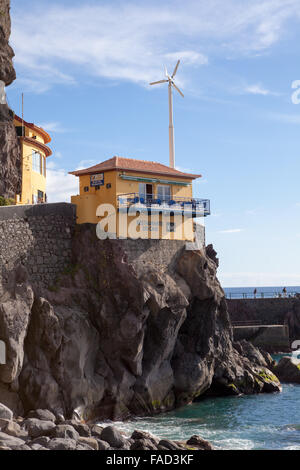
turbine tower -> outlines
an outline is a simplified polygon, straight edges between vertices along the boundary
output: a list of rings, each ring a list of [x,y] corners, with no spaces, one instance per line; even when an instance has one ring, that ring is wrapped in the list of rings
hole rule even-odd
[[[173,106],[172,87],[174,87],[183,98],[184,96],[180,89],[175,85],[174,78],[177,72],[179,64],[180,64],[180,60],[178,60],[172,75],[170,77],[165,67],[165,72],[167,79],[159,80],[161,81],[151,82],[150,85],[154,85],[164,83],[168,83],[169,108],[169,153],[170,167],[173,168],[175,167],[175,155],[174,136],[173,113]]]

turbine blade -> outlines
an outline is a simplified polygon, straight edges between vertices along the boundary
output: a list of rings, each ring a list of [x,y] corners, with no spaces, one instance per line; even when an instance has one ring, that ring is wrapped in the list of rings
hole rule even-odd
[[[168,78],[169,77],[166,65],[165,67],[165,74]]]
[[[179,92],[182,97],[184,97],[184,95],[177,86],[176,86],[174,82],[172,82],[172,84],[177,91]]]
[[[172,78],[176,75],[178,67],[180,63],[180,60],[178,60],[173,72],[172,77]]]
[[[161,83],[165,83],[169,81],[165,79],[163,80],[158,81],[154,82],[151,82],[150,85],[160,84]]]

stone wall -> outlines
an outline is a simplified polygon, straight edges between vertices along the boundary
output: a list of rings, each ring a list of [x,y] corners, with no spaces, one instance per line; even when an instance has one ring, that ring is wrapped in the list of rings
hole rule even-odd
[[[26,267],[32,282],[36,285],[42,284],[48,286],[52,284],[60,273],[71,263],[71,249],[72,237],[75,226],[75,206],[67,203],[28,206],[14,206],[0,207],[0,276],[3,282],[7,281],[11,272],[21,263]]]
[[[230,316],[232,322],[255,321],[261,322],[263,324],[283,324],[288,313],[293,310],[293,306],[297,299],[286,297],[288,298],[248,299],[227,299],[227,303]]]
[[[289,330],[288,325],[272,325],[268,326],[260,326],[258,327],[248,326],[243,327],[239,326],[233,328],[234,341],[240,341],[244,339],[251,342],[254,346],[263,348],[266,352],[267,351],[271,353],[276,352],[286,352],[290,351],[290,345]]]

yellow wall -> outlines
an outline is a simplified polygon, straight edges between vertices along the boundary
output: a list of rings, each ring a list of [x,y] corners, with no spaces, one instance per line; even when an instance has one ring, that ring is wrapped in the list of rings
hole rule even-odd
[[[97,207],[101,204],[111,204],[117,209],[117,196],[124,194],[139,192],[139,182],[135,181],[130,181],[120,178],[121,171],[112,170],[104,172],[104,184],[98,190],[90,186],[90,175],[83,175],[79,177],[79,195],[71,197],[71,202],[77,205],[77,224],[88,223],[92,223],[96,224],[103,218],[96,216]],[[192,180],[184,180],[171,176],[150,175],[145,173],[136,173],[125,171],[127,176],[150,178],[164,180],[167,185],[171,186],[171,197],[175,197],[192,198]],[[148,219],[148,215],[144,214],[141,218],[141,237],[150,238],[163,238],[162,225],[162,214],[158,215],[155,226],[159,228],[153,231],[147,230]],[[182,228],[180,226],[184,219],[180,216],[175,216],[176,229],[175,233],[164,234],[172,239],[178,239],[193,240],[193,233],[192,222],[185,225],[185,236],[182,238]],[[190,183],[188,186],[176,186],[166,182],[171,180]],[[119,215],[117,212],[117,236],[122,235],[126,237],[127,233],[120,233],[119,222]],[[157,197],[157,186],[164,183],[148,183],[153,185],[153,196]],[[128,227],[130,223],[136,217],[128,217]],[[169,221],[174,223],[174,217],[172,216]],[[111,188],[105,187],[110,182]],[[86,192],[84,190],[85,187],[90,189]],[[166,225],[165,217],[163,223]]]
[[[21,142],[22,160],[22,190],[18,204],[33,204],[33,195],[37,196],[38,190],[42,191],[45,195],[46,191],[46,177],[43,175],[33,170],[32,159],[32,154],[33,150],[39,152],[44,160],[44,164],[46,165],[46,157],[43,151],[38,148],[34,148],[33,145],[26,142]]]
[[[164,176],[155,175],[151,175],[144,173],[135,173],[127,171],[124,173],[128,176],[147,178],[154,179],[165,180],[166,182],[165,184],[171,186],[171,197],[178,197],[176,196],[191,198],[192,196],[192,180],[181,180],[178,178],[171,176],[168,177]],[[117,173],[117,195],[129,193],[139,193],[139,182],[124,180],[119,176],[121,172],[119,171],[115,173]],[[171,181],[170,180],[174,181],[185,182],[189,183],[189,186],[184,186],[170,185],[167,181]],[[157,194],[157,186],[164,183],[148,183],[153,185],[153,192],[156,197]]]
[[[45,152],[35,145],[35,141],[45,144],[43,137],[32,129],[24,125],[24,137],[33,138],[36,140],[31,142],[26,142],[19,136],[19,141],[21,146],[22,166],[22,181],[21,194],[16,195],[16,204],[32,204],[37,201],[38,191],[43,192],[44,196],[44,201],[45,203],[46,187],[46,162],[47,158]],[[38,172],[33,169],[33,161],[32,155],[33,151],[39,152],[43,163],[42,172]],[[16,127],[21,127],[21,123],[16,119],[14,123]]]

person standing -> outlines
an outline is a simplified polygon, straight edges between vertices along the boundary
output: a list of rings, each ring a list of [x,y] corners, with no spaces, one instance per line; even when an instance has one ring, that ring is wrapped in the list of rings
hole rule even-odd
[[[286,297],[287,293],[287,289],[284,287],[282,291],[283,293],[283,297]]]
[[[256,299],[257,290],[255,287],[254,292],[254,298]]]

